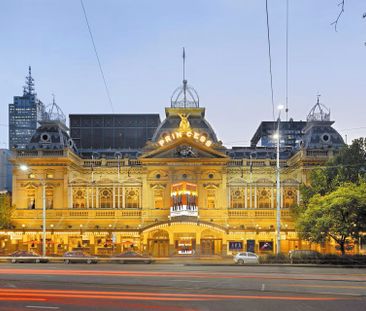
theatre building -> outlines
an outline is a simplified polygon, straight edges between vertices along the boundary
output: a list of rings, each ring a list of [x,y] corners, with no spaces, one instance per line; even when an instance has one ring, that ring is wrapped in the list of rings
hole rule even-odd
[[[165,109],[166,118],[161,122],[158,114],[144,115],[70,115],[70,132],[61,118],[55,117],[42,121],[25,149],[13,151],[13,203],[15,207],[12,220],[13,228],[0,233],[0,247],[8,252],[18,249],[41,251],[43,214],[43,206],[46,211],[47,254],[62,254],[68,250],[84,250],[97,255],[108,255],[132,249],[156,256],[203,256],[228,255],[245,249],[261,254],[276,252],[276,143],[272,137],[278,122],[262,122],[252,139],[250,146],[228,148],[218,139],[213,127],[205,118],[205,108],[201,107],[197,93],[185,82],[172,95],[170,107]],[[307,181],[311,169],[333,157],[344,144],[341,136],[333,127],[328,110],[318,101],[309,114],[306,122],[292,120],[280,122],[280,193],[281,251],[285,253],[292,249],[315,248],[323,252],[335,252],[334,242],[310,246],[299,239],[295,229],[291,210],[300,200],[299,185]],[[27,165],[28,171],[21,171],[20,165]],[[222,120],[228,124],[223,112]],[[245,125],[237,123],[236,128]]]

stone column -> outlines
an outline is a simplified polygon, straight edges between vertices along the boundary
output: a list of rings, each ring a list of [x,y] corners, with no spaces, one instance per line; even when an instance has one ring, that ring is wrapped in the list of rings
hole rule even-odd
[[[275,206],[274,203],[274,188],[272,185],[271,192],[271,207],[273,210]]]
[[[245,191],[244,201],[245,199],[245,204],[244,205],[246,210],[248,208],[247,201],[247,189],[248,191],[247,186],[246,184],[245,188],[244,192]]]
[[[116,202],[115,197],[116,191],[115,190],[115,186],[113,186],[113,193],[112,191],[113,195],[112,193],[113,197],[113,201],[112,199],[113,203],[113,208],[116,208]]]
[[[254,191],[254,208],[257,209],[257,187],[255,184]]]
[[[122,189],[122,208],[125,208],[126,207],[125,200],[125,192],[126,190],[124,186]]]
[[[99,208],[99,189],[100,188],[96,187],[95,196],[96,206],[94,207]]]
[[[68,204],[68,208],[73,208],[73,187],[69,185],[68,188],[68,193],[69,197],[68,202],[69,200]]]
[[[89,202],[89,191],[88,187],[85,187],[86,197],[86,208],[88,209],[90,207]]]

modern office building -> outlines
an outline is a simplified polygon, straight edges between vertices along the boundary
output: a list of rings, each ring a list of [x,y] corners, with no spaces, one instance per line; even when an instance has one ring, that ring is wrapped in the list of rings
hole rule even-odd
[[[0,191],[6,191],[11,192],[12,190],[12,166],[10,161],[11,153],[12,152],[7,149],[0,149]]]
[[[165,108],[166,117],[161,123],[157,115],[70,115],[71,138],[66,127],[55,118],[41,124],[24,150],[16,150],[14,155],[13,202],[16,207],[13,217],[14,229],[3,232],[1,244],[9,251],[19,248],[40,251],[42,238],[42,208],[46,207],[47,254],[61,254],[67,250],[83,250],[100,255],[107,255],[129,249],[134,249],[157,256],[225,255],[244,250],[266,253],[274,252],[278,246],[276,242],[276,195],[276,149],[273,145],[257,146],[259,134],[252,145],[232,148],[226,148],[218,138],[212,126],[205,117],[205,108],[201,107],[196,92],[183,81],[183,86],[179,87],[172,96],[170,107]],[[344,144],[341,136],[332,127],[329,112],[317,101],[305,122],[290,121],[281,123],[280,129],[284,129],[291,122],[289,129],[295,131],[297,143],[288,143],[280,149],[281,176],[280,195],[281,252],[310,247],[308,243],[300,240],[295,229],[291,210],[300,200],[299,186],[307,181],[311,168],[325,162],[336,154]],[[324,244],[311,246],[323,252],[336,252],[334,240]],[[26,172],[19,169],[21,164],[25,164],[30,168]]]
[[[154,133],[161,122],[159,114],[107,114],[79,115],[70,114],[70,135],[78,150],[80,155],[87,157],[92,155],[96,157],[104,156],[105,157],[115,157],[117,152],[122,157],[142,149],[147,141],[151,140]]]
[[[29,67],[29,73],[27,77],[22,96],[14,96],[13,103],[9,105],[9,149],[12,150],[13,148],[20,149],[24,149],[33,135],[39,124],[38,122],[43,120],[46,114],[44,105],[37,97],[34,87],[34,80],[31,74],[31,67]]]

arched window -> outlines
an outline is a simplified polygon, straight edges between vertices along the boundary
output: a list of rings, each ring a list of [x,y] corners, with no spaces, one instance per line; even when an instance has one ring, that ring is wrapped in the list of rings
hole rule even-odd
[[[139,206],[139,189],[137,188],[126,188],[125,196],[126,208],[138,208]]]
[[[215,208],[216,206],[216,190],[214,189],[207,189],[207,208]]]
[[[53,209],[54,205],[53,207],[54,201],[54,189],[51,187],[46,187],[46,209]]]
[[[269,188],[262,187],[257,190],[258,192],[258,208],[271,208],[271,192]]]
[[[84,189],[80,188],[77,188],[73,190],[73,208],[85,208],[86,206],[86,193]]]
[[[29,188],[27,191],[27,205],[28,209],[35,209],[36,207],[35,193],[35,189],[33,188]]]
[[[245,189],[238,187],[236,187],[231,189],[231,193],[230,197],[231,201],[230,206],[232,208],[244,208],[245,206],[244,199],[245,201],[245,195],[244,193]]]
[[[296,188],[285,188],[284,191],[284,205],[283,203],[284,208],[290,208],[294,207],[297,203],[297,192]]]
[[[100,207],[103,208],[112,208],[113,204],[113,197],[111,189],[105,188],[100,190]]]
[[[162,189],[154,189],[154,206],[156,209],[160,209],[164,208],[164,190]]]

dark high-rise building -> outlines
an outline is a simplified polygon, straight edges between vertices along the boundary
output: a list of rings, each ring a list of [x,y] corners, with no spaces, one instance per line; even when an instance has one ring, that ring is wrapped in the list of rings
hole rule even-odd
[[[43,120],[45,116],[45,106],[37,97],[37,95],[34,91],[34,80],[31,75],[31,67],[29,67],[29,74],[26,78],[26,84],[24,88],[22,96],[14,96],[13,104],[9,104],[9,149],[15,148],[20,149],[24,149],[26,145],[30,140],[38,126],[38,122]]]
[[[279,125],[280,129],[281,137],[281,147],[289,147],[293,148],[298,146],[302,139],[304,129],[307,123],[308,122],[302,121],[293,121],[291,118],[290,121],[280,121]],[[278,122],[276,121],[262,121],[259,126],[251,140],[251,146],[254,147],[258,146],[258,144],[263,147],[276,147],[276,140],[273,135],[277,132]]]
[[[0,191],[7,191],[11,192],[12,188],[12,166],[10,162],[11,153],[9,150],[5,149],[0,149]]]
[[[84,156],[90,156],[91,152],[103,154],[105,156],[113,155],[116,152],[127,154],[140,151],[152,137],[157,128],[161,123],[159,114],[73,114],[69,116],[70,120],[70,135],[80,153]]]

